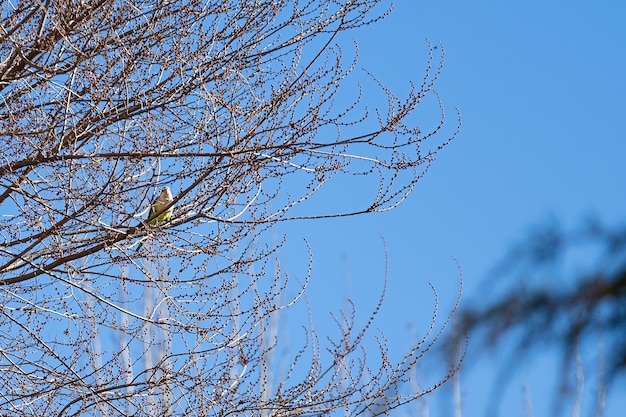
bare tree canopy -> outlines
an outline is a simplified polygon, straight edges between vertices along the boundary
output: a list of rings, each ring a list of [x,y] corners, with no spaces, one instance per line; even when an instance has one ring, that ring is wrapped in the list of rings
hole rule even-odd
[[[382,348],[380,369],[369,369],[364,359],[351,359],[366,329],[355,329],[353,320],[338,321],[344,337],[332,351],[332,366],[325,372],[316,354],[299,374],[303,357],[298,355],[280,384],[273,380],[270,359],[278,343],[267,335],[275,314],[299,298],[302,288],[288,301],[284,296],[288,276],[272,264],[277,246],[266,245],[259,237],[276,222],[387,211],[407,197],[441,149],[456,136],[460,122],[444,134],[444,110],[434,87],[443,66],[443,50],[430,47],[424,77],[401,99],[371,76],[369,85],[345,87],[357,60],[344,58],[339,42],[343,32],[369,25],[386,15],[378,0],[322,1],[232,1],[31,0],[2,3],[0,65],[0,284],[1,292],[0,411],[9,415],[289,415],[326,412],[343,407],[363,414],[370,399],[379,397],[405,378],[410,367],[431,344],[431,340],[415,345],[401,364],[389,363]],[[377,177],[378,183],[367,204],[324,213],[311,204],[317,191],[337,177]],[[166,186],[173,191],[173,202],[156,214],[149,204]],[[417,106],[432,103],[440,119],[422,126]],[[364,105],[374,88],[388,98],[383,108]],[[391,408],[408,400],[398,393],[388,400]],[[317,349],[317,338],[311,330],[308,348]],[[170,209],[167,221],[150,221]]]

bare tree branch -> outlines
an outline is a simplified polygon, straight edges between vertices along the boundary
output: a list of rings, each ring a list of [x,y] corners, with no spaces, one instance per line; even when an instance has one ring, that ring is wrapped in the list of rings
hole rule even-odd
[[[266,340],[279,313],[296,303],[306,288],[306,280],[291,298],[284,296],[290,282],[285,272],[271,267],[283,242],[268,244],[262,236],[277,222],[335,217],[389,211],[406,199],[438,154],[458,133],[460,118],[451,130],[444,127],[445,111],[435,87],[443,66],[443,50],[430,46],[422,82],[413,84],[405,97],[398,97],[373,76],[363,85],[350,84],[357,60],[343,57],[344,32],[371,25],[391,12],[380,8],[379,0],[322,1],[132,0],[41,0],[3,3],[0,18],[0,326],[3,342],[0,352],[0,409],[8,415],[290,415],[323,414],[342,408],[358,412],[369,400],[392,392],[431,343],[415,347],[401,364],[392,364],[386,357],[386,343],[380,342],[381,368],[371,369],[360,347],[377,309],[364,329],[357,329],[352,316],[337,318],[343,337],[332,346],[333,366],[321,363],[318,336],[309,328],[309,344],[295,357],[284,381],[272,376],[270,357],[280,353],[278,340]],[[339,178],[372,180],[372,194],[357,202],[345,201],[332,212],[315,205],[317,191],[330,187]],[[151,202],[165,185],[174,191],[172,219],[152,225],[145,221]],[[420,120],[419,106],[430,106],[441,116],[433,123]],[[376,94],[386,97],[386,106],[369,107],[365,104]]]

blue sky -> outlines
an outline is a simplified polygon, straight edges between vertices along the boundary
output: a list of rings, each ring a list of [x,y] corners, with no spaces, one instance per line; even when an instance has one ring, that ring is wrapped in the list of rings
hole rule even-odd
[[[313,223],[287,224],[278,229],[290,235],[282,265],[298,276],[300,257],[305,251],[300,237],[308,237],[315,261],[309,297],[321,334],[328,323],[326,312],[341,307],[346,296],[353,298],[364,317],[376,302],[384,273],[384,251],[380,236],[384,236],[389,252],[389,287],[386,305],[376,324],[389,338],[391,349],[402,355],[409,323],[419,329],[427,325],[433,300],[427,282],[433,282],[439,293],[443,315],[453,303],[459,275],[452,256],[460,262],[464,276],[464,304],[489,295],[476,293],[491,268],[534,227],[554,221],[565,228],[574,228],[589,216],[596,216],[611,226],[626,223],[624,116],[626,112],[626,2],[540,1],[398,1],[391,16],[383,22],[351,34],[359,44],[359,67],[364,67],[397,92],[406,91],[408,80],[421,81],[427,50],[425,38],[445,44],[446,65],[437,88],[444,101],[451,125],[454,121],[453,106],[459,106],[464,119],[460,137],[444,150],[407,202],[391,213]],[[499,356],[471,350],[472,366],[462,372],[464,415],[476,415],[485,410]],[[549,415],[549,403],[554,387],[548,374],[557,358],[550,354],[527,361],[528,377],[536,415]],[[501,407],[502,415],[523,416],[522,375],[511,383]],[[451,399],[433,402],[433,415],[451,415]],[[616,416],[620,402],[613,396],[604,415]]]

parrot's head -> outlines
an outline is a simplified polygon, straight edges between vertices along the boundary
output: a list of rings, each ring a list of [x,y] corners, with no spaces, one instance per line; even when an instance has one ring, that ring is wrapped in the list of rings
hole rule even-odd
[[[161,200],[171,201],[173,200],[173,196],[169,187],[165,187],[162,191],[160,197]]]

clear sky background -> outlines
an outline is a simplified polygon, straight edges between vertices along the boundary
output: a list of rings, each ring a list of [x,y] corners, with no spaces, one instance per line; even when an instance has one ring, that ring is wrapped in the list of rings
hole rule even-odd
[[[612,226],[626,223],[626,144],[624,120],[626,112],[626,3],[617,1],[397,1],[393,14],[383,22],[351,34],[359,43],[359,64],[398,92],[406,91],[409,80],[421,81],[427,52],[425,38],[445,44],[445,67],[437,88],[445,104],[451,126],[455,121],[453,106],[459,106],[464,120],[460,136],[443,152],[409,199],[395,211],[363,217],[281,225],[277,231],[290,237],[282,256],[283,267],[295,276],[303,276],[302,258],[307,253],[301,237],[309,238],[314,260],[312,281],[308,293],[318,332],[323,334],[330,324],[327,313],[344,305],[347,297],[354,299],[364,320],[379,296],[384,274],[384,250],[380,235],[384,236],[389,252],[389,287],[384,308],[375,325],[388,336],[390,349],[399,356],[406,352],[410,325],[420,332],[428,326],[434,298],[427,284],[432,281],[439,293],[443,317],[453,304],[459,278],[453,255],[462,267],[465,285],[462,306],[490,297],[481,284],[498,261],[532,229],[553,221],[567,229],[575,228],[591,215]],[[500,415],[525,416],[522,382],[529,382],[535,415],[550,415],[558,357],[552,353],[530,358],[511,381],[500,408]],[[479,344],[470,342],[469,366],[462,371],[463,411],[466,416],[479,415],[487,409],[501,355],[479,351]],[[626,404],[623,381],[614,390],[607,404],[606,416],[620,416]],[[430,399],[431,415],[452,415],[452,399]],[[306,324],[306,317],[289,316],[289,324]],[[329,195],[323,205],[350,194]],[[593,386],[585,386],[587,396],[593,395]]]

